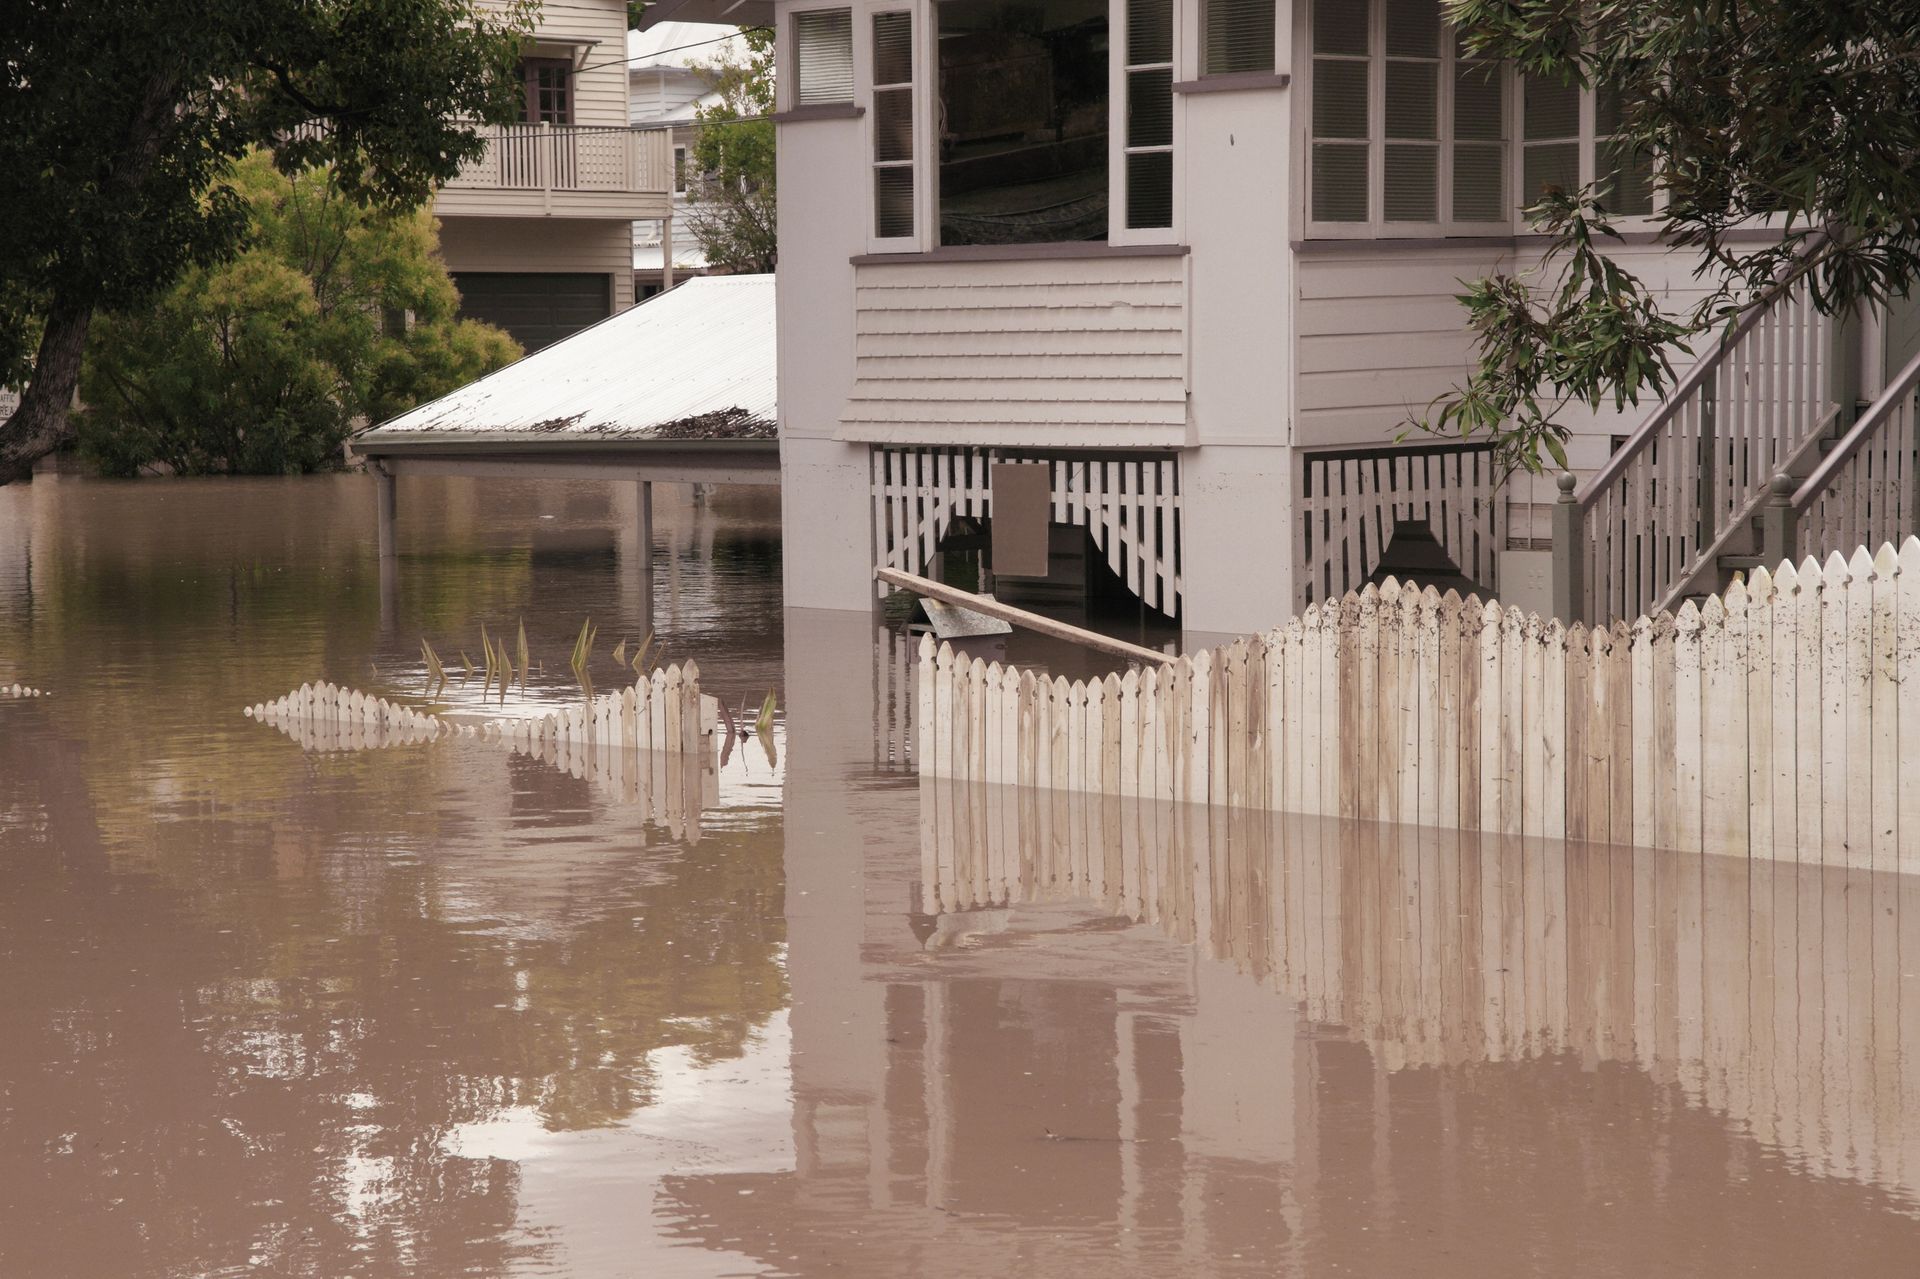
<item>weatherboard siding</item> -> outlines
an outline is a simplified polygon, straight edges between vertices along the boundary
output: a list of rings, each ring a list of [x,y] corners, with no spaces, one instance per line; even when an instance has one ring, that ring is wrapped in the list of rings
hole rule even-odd
[[[1187,289],[1182,257],[1115,257],[1081,259],[860,264],[855,273],[855,384],[842,417],[842,438],[877,442],[999,444],[1180,445],[1187,440]]]
[[[1459,298],[1468,280],[1521,266],[1512,248],[1465,245],[1406,247],[1357,240],[1350,244],[1308,246],[1296,259],[1297,444],[1306,447],[1385,446],[1406,421],[1465,378],[1474,347]],[[1656,246],[1631,245],[1612,252],[1675,312],[1688,306],[1701,295],[1690,274],[1693,258],[1671,254]],[[1615,435],[1630,431],[1645,411],[1629,408],[1625,413],[1569,414],[1577,433],[1573,461],[1580,470],[1601,464]]]
[[[626,12],[623,0],[544,0],[535,22],[534,43],[590,41],[598,42],[574,55],[580,69],[575,76],[574,124],[621,127],[628,124],[628,68],[623,60],[626,55]],[[574,52],[579,46],[570,45],[564,50],[535,50],[551,56]]]

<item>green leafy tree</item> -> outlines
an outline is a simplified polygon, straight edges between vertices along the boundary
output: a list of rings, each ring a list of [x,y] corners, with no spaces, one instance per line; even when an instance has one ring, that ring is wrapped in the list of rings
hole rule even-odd
[[[434,219],[423,210],[395,212],[358,204],[324,166],[288,177],[255,152],[221,181],[248,209],[248,249],[213,266],[192,266],[153,306],[98,316],[82,376],[82,449],[110,474],[132,474],[161,465],[184,474],[307,472],[339,463],[341,442],[357,420],[381,420],[511,361],[521,353],[510,337],[491,326],[457,318],[458,296],[439,258]]]
[[[775,127],[769,117],[774,109],[773,31],[767,28],[741,28],[745,53],[727,44],[704,68],[719,100],[697,109],[698,131],[689,157],[692,168],[688,222],[708,261],[720,269],[738,272],[772,272],[777,256],[776,215]]]
[[[482,5],[478,0],[146,0],[134,5],[79,0],[5,0],[0,6],[0,382],[27,386],[18,409],[0,427],[0,484],[27,475],[34,460],[62,442],[93,315],[148,306],[187,271],[229,259],[244,246],[247,202],[224,182],[234,163],[257,146],[269,147],[286,173],[328,164],[341,191],[352,200],[389,210],[416,207],[485,147],[479,130],[516,113],[515,72],[522,34],[530,28],[531,0]]]
[[[1802,288],[1827,315],[1909,294],[1920,273],[1920,5],[1857,0],[1450,0],[1448,11],[1475,56],[1511,59],[1527,76],[1618,90],[1625,109],[1620,136],[1653,165],[1657,228],[1670,245],[1699,254],[1703,298],[1681,314],[1665,314],[1643,282],[1608,257],[1607,244],[1618,237],[1607,216],[1605,185],[1548,193],[1529,217],[1551,239],[1544,260],[1532,270],[1472,280],[1462,298],[1478,350],[1467,381],[1431,404],[1418,429],[1490,441],[1508,468],[1566,467],[1564,408],[1634,405],[1672,386],[1673,360],[1787,290]],[[1756,225],[1778,231],[1759,243],[1737,233]]]

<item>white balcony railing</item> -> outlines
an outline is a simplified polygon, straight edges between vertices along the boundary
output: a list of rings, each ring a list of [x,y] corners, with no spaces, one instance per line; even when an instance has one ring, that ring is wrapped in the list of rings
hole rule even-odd
[[[508,125],[489,130],[487,154],[469,165],[446,186],[449,191],[504,190],[528,191],[669,193],[673,182],[670,130],[541,124]]]

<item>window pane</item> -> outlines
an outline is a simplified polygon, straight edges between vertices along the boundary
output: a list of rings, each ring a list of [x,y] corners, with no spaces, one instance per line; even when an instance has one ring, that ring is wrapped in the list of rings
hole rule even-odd
[[[1081,0],[938,0],[939,178],[940,243],[949,245],[1026,243],[1104,239],[1108,228],[1108,134],[1109,34],[1105,6],[1090,7]]]
[[[1202,36],[1203,56],[1202,75],[1272,71],[1275,64],[1275,0],[1202,0]]]
[[[1128,65],[1141,65],[1172,61],[1172,0],[1128,0]]]
[[[1505,222],[1509,217],[1504,190],[1506,171],[1506,147],[1499,143],[1458,143],[1453,150],[1453,178],[1452,215],[1455,220],[1478,222]]]
[[[1163,146],[1172,144],[1172,71],[1168,69],[1128,73],[1128,124],[1127,145],[1131,147]]]
[[[1370,53],[1368,24],[1370,5],[1366,0],[1315,0],[1313,14],[1314,34],[1313,47],[1315,53],[1366,56]]]
[[[1520,194],[1522,206],[1530,206],[1537,203],[1548,187],[1557,187],[1570,195],[1579,188],[1579,146],[1577,142],[1569,142],[1526,146],[1523,157],[1523,188]]]
[[[1457,139],[1498,141],[1506,137],[1504,86],[1499,65],[1490,63],[1464,63],[1457,66],[1455,78],[1454,135]]]
[[[1386,51],[1389,56],[1438,57],[1440,50],[1440,10],[1438,0],[1385,0],[1385,33]],[[1363,0],[1351,0],[1355,8],[1363,7]]]
[[[1337,143],[1315,143],[1312,155],[1312,218],[1317,221],[1338,222],[1365,222],[1368,216],[1367,149],[1365,144]]]
[[[1437,137],[1437,64],[1420,62],[1413,63],[1389,61],[1385,69],[1385,121],[1387,138],[1432,139]]]
[[[875,90],[873,97],[874,119],[873,123],[874,157],[876,161],[912,160],[913,154],[912,107],[912,88]]]
[[[851,101],[853,94],[853,68],[851,15],[849,10],[805,11],[794,16],[795,69],[796,81],[795,101],[797,105]]]
[[[1596,136],[1607,137],[1620,131],[1624,113],[1624,102],[1618,89],[1611,86],[1601,85],[1596,90]]]
[[[874,18],[874,71],[873,82],[878,85],[905,84],[912,82],[911,13],[902,11],[877,14]]]
[[[1127,226],[1134,229],[1167,228],[1172,224],[1172,155],[1168,151],[1128,155],[1127,160]]]
[[[1362,62],[1315,60],[1313,71],[1313,133],[1319,138],[1367,138],[1369,124],[1367,87],[1368,63]]]
[[[1652,157],[1623,141],[1601,141],[1596,148],[1597,177],[1612,184],[1603,201],[1604,207],[1614,214],[1630,216],[1648,216],[1653,212]]]
[[[1433,222],[1438,220],[1437,182],[1438,147],[1433,145],[1387,144],[1385,148],[1383,186],[1384,216],[1387,221]]]
[[[1528,141],[1578,137],[1580,92],[1577,86],[1567,86],[1529,78],[1524,83],[1524,136]]]
[[[875,236],[883,238],[908,237],[914,235],[913,198],[913,171],[910,165],[875,168]]]

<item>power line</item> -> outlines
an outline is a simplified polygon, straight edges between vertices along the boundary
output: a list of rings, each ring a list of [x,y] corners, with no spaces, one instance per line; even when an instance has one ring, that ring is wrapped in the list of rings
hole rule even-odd
[[[717,43],[733,40],[746,31],[764,31],[772,28],[760,26],[741,27],[728,35],[630,56],[623,58],[584,65],[578,70],[583,71],[612,66],[616,66]]]

